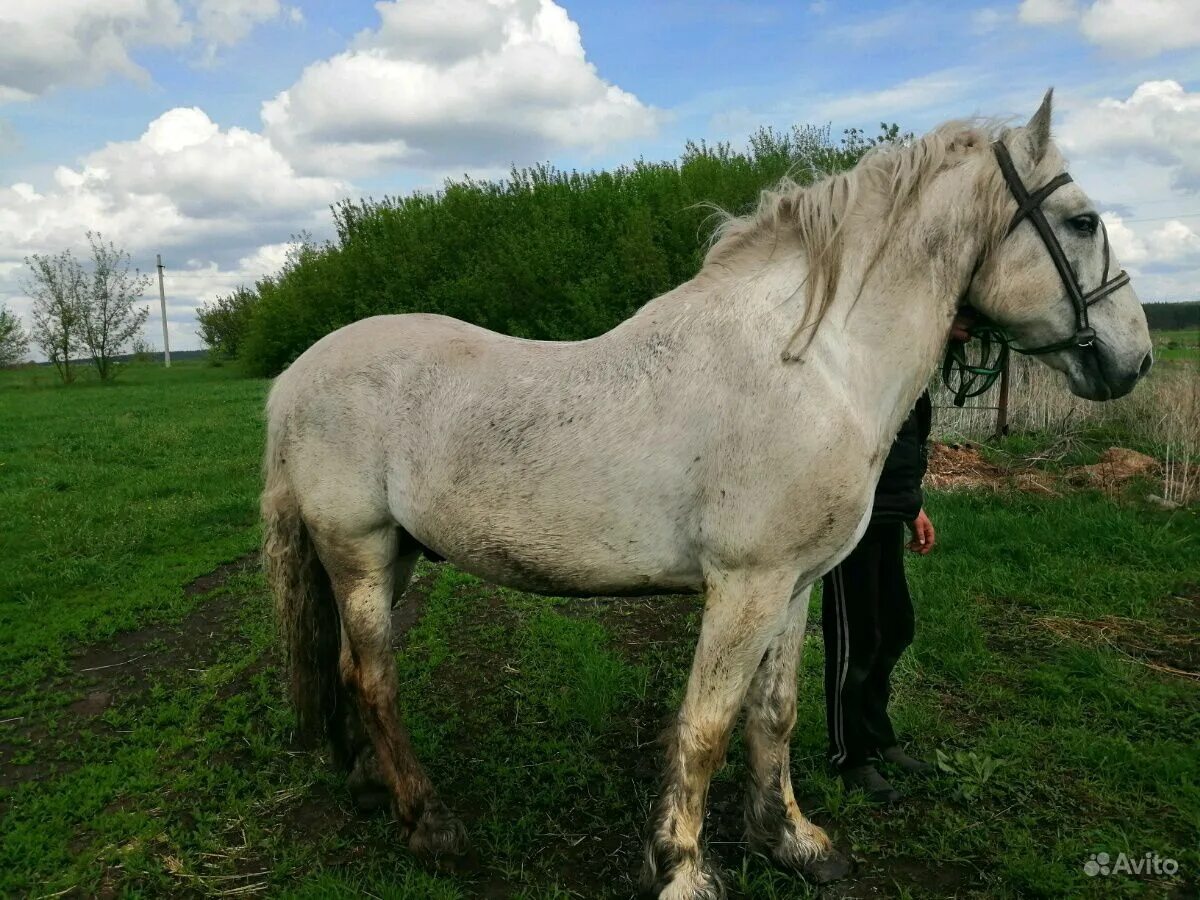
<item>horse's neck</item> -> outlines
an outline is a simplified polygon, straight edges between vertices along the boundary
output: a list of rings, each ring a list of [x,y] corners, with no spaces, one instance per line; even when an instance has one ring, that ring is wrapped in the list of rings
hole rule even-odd
[[[965,289],[977,250],[976,236],[963,232],[955,240],[943,239],[932,253],[917,221],[887,246],[863,285],[861,271],[843,271],[843,284],[814,341],[840,371],[831,372],[846,388],[850,399],[863,414],[863,424],[881,447],[888,444],[926,386],[943,350],[958,298]],[[859,261],[869,258],[870,253],[849,248],[845,259]]]
[[[882,446],[891,440],[926,385],[945,340],[953,299],[935,296],[931,291],[906,291],[899,286],[894,289],[869,288],[863,292],[846,322],[830,328],[824,339],[842,344],[830,357],[839,370],[832,372],[835,382],[843,384],[850,403],[859,414],[868,438]]]
[[[890,241],[864,283],[862,268],[871,256],[873,236],[867,234],[847,245],[839,290],[800,361],[782,363],[785,380],[789,371],[808,387],[805,366],[820,374],[815,383],[837,385],[837,392],[859,420],[868,439],[883,446],[890,442],[926,385],[945,343],[958,296],[965,288],[975,251],[973,236],[963,234],[960,247],[945,241],[934,255],[916,238],[908,237]],[[780,304],[773,296],[762,295],[758,305],[764,337],[770,342],[769,364],[776,365],[799,316],[795,303]],[[781,280],[794,284],[804,277],[803,263],[787,262],[785,256],[778,264]],[[814,398],[804,397],[801,402],[813,402]]]

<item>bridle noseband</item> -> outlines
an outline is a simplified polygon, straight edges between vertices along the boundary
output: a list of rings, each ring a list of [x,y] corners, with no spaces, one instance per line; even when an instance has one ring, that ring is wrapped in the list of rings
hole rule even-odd
[[[1011,345],[1007,335],[994,325],[983,323],[971,329],[972,335],[983,340],[983,360],[977,366],[967,363],[962,343],[951,341],[943,365],[943,380],[955,394],[955,405],[962,406],[966,398],[980,395],[990,388],[1006,364],[1009,349],[1027,355],[1041,355],[1072,348],[1093,348],[1097,334],[1089,325],[1088,308],[1130,282],[1124,269],[1109,281],[1111,254],[1109,238],[1103,221],[1099,222],[1103,239],[1103,271],[1100,285],[1089,293],[1085,293],[1041,207],[1042,203],[1059,188],[1072,181],[1071,175],[1063,172],[1032,193],[1027,190],[1018,173],[1007,148],[1001,141],[994,141],[992,148],[1004,178],[1018,206],[1006,233],[1006,238],[1027,218],[1035,227],[1059,274],[1075,312],[1076,328],[1072,337],[1034,348],[1021,348]],[[999,346],[999,355],[994,362],[990,359],[993,340]],[[957,367],[959,378],[957,385],[951,383],[951,374]]]
[[[1088,321],[1088,308],[1129,282],[1129,275],[1123,269],[1110,281],[1108,277],[1111,259],[1111,249],[1106,227],[1099,221],[1103,239],[1103,271],[1100,285],[1086,295],[1040,205],[1058,188],[1072,181],[1071,175],[1063,172],[1032,193],[1028,192],[1018,174],[1008,151],[1002,142],[996,140],[992,145],[998,163],[1010,190],[1019,205],[1005,236],[1011,235],[1023,220],[1028,219],[1038,231],[1067,291],[1076,314],[1076,332],[1072,337],[1036,348],[1024,349],[1012,347],[1018,352],[1028,355],[1039,355],[1075,347],[1085,348],[1093,346],[1096,336]]]

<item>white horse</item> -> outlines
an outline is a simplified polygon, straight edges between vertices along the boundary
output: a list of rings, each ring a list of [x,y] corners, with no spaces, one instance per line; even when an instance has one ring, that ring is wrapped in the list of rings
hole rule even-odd
[[[683,704],[665,738],[665,775],[646,838],[645,888],[664,898],[720,897],[721,881],[704,856],[701,832],[708,785],[743,709],[750,776],[745,822],[750,844],[780,864],[819,880],[840,876],[848,865],[793,799],[788,746],[796,715],[797,671],[811,584],[846,555],[864,530],[886,450],[943,352],[955,309],[968,302],[1030,347],[1068,338],[1080,323],[1042,236],[1027,221],[1007,232],[1017,206],[990,144],[1002,141],[1025,185],[1043,185],[1064,169],[1050,137],[1050,93],[1026,127],[1002,130],[949,122],[910,145],[872,151],[852,170],[803,189],[788,182],[762,196],[756,214],[726,221],[699,274],[599,338],[561,343],[514,339],[435,314],[380,316],[352,324],[319,340],[279,377],[269,397],[264,495],[265,555],[288,654],[292,695],[303,735],[326,735],[358,791],[385,789],[413,853],[436,856],[463,852],[466,831],[440,800],[414,755],[397,709],[389,614],[425,549],[490,582],[553,595],[704,593],[706,609]],[[1044,354],[1079,396],[1102,400],[1126,394],[1151,363],[1149,330],[1135,292],[1124,282],[1090,310],[1096,341]],[[1079,284],[1092,287],[1107,279],[1108,254],[1093,206],[1080,187],[1067,183],[1040,204]]]

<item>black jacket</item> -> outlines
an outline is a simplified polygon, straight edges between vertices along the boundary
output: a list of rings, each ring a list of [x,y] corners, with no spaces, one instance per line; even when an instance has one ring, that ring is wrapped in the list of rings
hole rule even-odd
[[[887,456],[876,490],[872,522],[896,521],[911,522],[916,518],[923,505],[923,496],[921,485],[928,463],[928,440],[931,428],[932,406],[928,393],[923,393],[902,426]]]

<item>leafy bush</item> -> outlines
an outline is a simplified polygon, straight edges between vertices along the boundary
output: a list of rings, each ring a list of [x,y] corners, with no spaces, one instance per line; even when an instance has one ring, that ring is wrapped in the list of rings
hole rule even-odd
[[[244,287],[239,287],[230,295],[219,297],[210,304],[205,302],[197,311],[200,338],[209,350],[215,360],[237,357],[246,331],[259,295]]]
[[[206,344],[240,356],[258,374],[277,374],[318,338],[353,321],[376,314],[423,311],[449,315],[510,335],[541,339],[583,339],[608,330],[653,297],[692,277],[699,268],[715,205],[734,212],[747,211],[762,190],[787,173],[800,182],[853,165],[871,145],[905,139],[896,126],[885,126],[877,139],[851,129],[835,144],[828,129],[808,126],[785,131],[759,130],[743,152],[724,144],[689,143],[679,161],[652,163],[642,160],[610,172],[564,172],[545,164],[516,170],[505,181],[451,180],[441,192],[341,203],[333,209],[337,238],[325,244],[301,243],[283,271],[202,310],[200,323]]]

